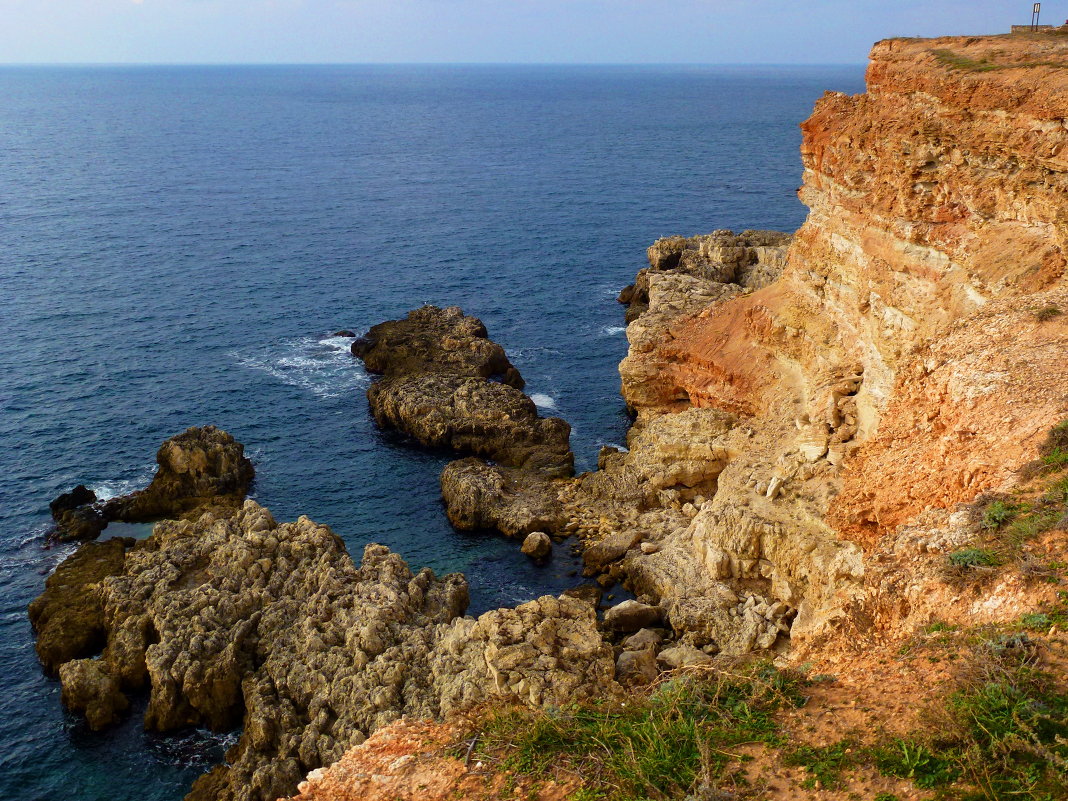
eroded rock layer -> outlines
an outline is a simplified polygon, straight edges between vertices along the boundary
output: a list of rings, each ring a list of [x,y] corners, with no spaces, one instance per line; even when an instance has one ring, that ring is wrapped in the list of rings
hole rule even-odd
[[[518,371],[510,363],[501,347],[487,338],[486,328],[477,318],[465,316],[459,308],[426,306],[411,312],[404,319],[378,324],[352,346],[353,354],[362,359],[369,370],[383,375],[367,391],[372,412],[379,425],[402,430],[426,446],[446,448],[485,457],[508,467],[534,471],[551,478],[572,475],[574,458],[569,446],[570,426],[559,418],[541,418],[533,401],[520,390],[524,384]]]

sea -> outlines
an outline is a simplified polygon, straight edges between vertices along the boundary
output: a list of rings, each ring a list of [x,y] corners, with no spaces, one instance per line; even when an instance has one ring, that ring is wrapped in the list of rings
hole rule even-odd
[[[745,228],[796,229],[803,221],[799,125],[824,91],[863,92],[862,66],[408,66],[0,67],[0,795],[32,801],[177,801],[239,734],[191,730],[161,737],[141,730],[142,697],[123,724],[98,734],[61,709],[58,683],[40,670],[25,609],[71,546],[47,547],[48,501],[81,482],[109,497],[147,484],[160,442],[192,425],[217,424],[244,443],[257,471],[253,496],[283,522],[304,514],[336,530],[357,560],[367,542],[385,543],[417,567],[466,574],[475,613],[574,586],[575,557],[563,546],[546,566],[532,565],[513,542],[488,532],[460,533],[448,526],[439,497],[438,474],[451,455],[423,449],[374,425],[364,394],[371,380],[336,330],[359,332],[423,304],[456,305],[481,318],[521,371],[541,413],[568,419],[579,470],[594,469],[599,446],[623,443],[628,420],[619,392],[618,363],[626,352],[622,309],[614,298],[644,264],[645,248],[660,236]]]

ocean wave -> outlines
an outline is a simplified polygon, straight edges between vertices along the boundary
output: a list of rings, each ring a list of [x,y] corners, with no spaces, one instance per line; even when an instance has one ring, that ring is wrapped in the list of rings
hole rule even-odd
[[[350,355],[350,347],[354,337],[306,337],[287,341],[250,352],[231,352],[230,356],[238,365],[267,374],[283,383],[300,388],[324,399],[341,397],[366,385],[370,380],[361,363]]]
[[[616,336],[625,332],[626,330],[626,326],[605,326],[600,329],[600,333],[605,336]]]

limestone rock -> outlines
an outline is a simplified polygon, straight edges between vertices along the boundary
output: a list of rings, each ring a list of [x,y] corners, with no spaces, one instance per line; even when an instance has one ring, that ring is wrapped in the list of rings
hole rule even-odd
[[[471,457],[449,463],[442,472],[440,482],[447,515],[452,525],[461,530],[495,529],[510,537],[520,537],[535,531],[555,532],[563,525],[564,509],[558,497],[558,482],[543,477],[540,473],[488,464],[480,459]]]
[[[133,544],[132,540],[114,538],[106,541],[86,543],[64,561],[46,581],[44,592],[29,605],[29,619],[37,635],[36,650],[41,663],[49,673],[55,674],[64,662],[96,654],[105,644],[104,610],[102,602],[93,588],[106,577],[122,573],[127,549]]]
[[[622,644],[625,650],[641,650],[658,647],[662,643],[663,639],[662,635],[653,629],[647,628],[643,628],[625,639]]]
[[[543,559],[549,556],[552,551],[552,542],[548,535],[543,532],[533,532],[525,538],[521,548],[522,553],[534,559]]]
[[[604,540],[586,549],[583,556],[588,576],[602,571],[610,564],[620,559],[641,540],[642,531],[632,530],[614,533]]]
[[[467,316],[457,307],[440,308],[428,305],[412,311],[404,319],[384,322],[374,326],[351,346],[352,353],[362,360],[369,371],[387,375],[415,374],[440,371],[452,374],[485,378],[502,377],[518,390],[523,388],[521,376],[510,363],[503,348],[488,338],[485,326],[475,317]]]
[[[91,730],[100,730],[116,723],[129,706],[128,700],[119,689],[119,683],[107,671],[99,660],[89,659],[78,659],[64,663],[59,670],[62,703],[71,711],[83,713]]]
[[[681,644],[661,651],[656,657],[657,663],[665,669],[671,670],[707,664],[712,663],[712,658],[703,652],[687,644]]]
[[[464,316],[460,309],[426,306],[409,313],[406,319],[381,323],[352,345],[352,353],[363,360],[368,370],[384,375],[368,389],[368,399],[377,424],[401,430],[426,445],[487,457],[504,466],[535,471],[547,477],[566,477],[572,475],[574,458],[569,446],[570,426],[559,418],[541,418],[533,401],[522,392],[523,381],[499,345],[488,339],[485,327],[477,318]]]
[[[655,625],[660,622],[662,615],[660,608],[631,600],[626,600],[606,611],[604,617],[605,626],[615,631],[626,632],[636,632],[641,629]]]
[[[94,543],[84,546],[50,580],[54,601],[37,603],[36,619],[43,630],[58,617],[55,598],[64,581],[97,550],[114,549],[118,566],[111,562],[91,592],[103,611],[103,654],[99,659],[67,661],[60,668],[66,704],[91,716],[93,725],[105,725],[123,710],[122,691],[146,684],[150,691],[144,726],[158,732],[197,726],[226,730],[243,723],[243,734],[228,763],[196,782],[189,798],[269,801],[292,792],[306,772],[332,762],[375,730],[404,715],[431,718],[496,698],[531,704],[563,705],[613,691],[614,655],[599,633],[594,607],[576,598],[543,598],[517,608],[492,611],[476,620],[462,617],[469,596],[462,575],[437,578],[429,569],[413,574],[399,557],[380,545],[368,545],[357,568],[336,534],[306,518],[278,525],[267,510],[248,500],[238,513],[160,522],[152,536],[124,554],[122,544]]]
[[[445,448],[486,457],[506,466],[538,471],[549,477],[567,477],[573,472],[573,455],[569,447],[570,426],[560,418],[541,418],[531,398],[513,387],[479,378],[444,372],[386,375],[368,389],[368,398],[376,421],[380,426],[400,429],[427,446]]]
[[[109,521],[148,522],[167,517],[176,517],[208,504],[236,507],[246,496],[254,477],[254,466],[244,454],[243,445],[226,432],[211,426],[191,428],[165,441],[157,452],[157,470],[149,486],[142,490],[103,502],[98,501],[93,493],[82,486],[56,499],[51,506],[56,527],[55,535],[60,540],[96,538]]]

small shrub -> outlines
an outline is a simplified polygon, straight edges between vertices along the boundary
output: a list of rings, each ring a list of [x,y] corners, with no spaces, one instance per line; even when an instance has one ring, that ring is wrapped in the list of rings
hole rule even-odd
[[[995,530],[1002,527],[1016,515],[1017,511],[1017,507],[1002,500],[995,500],[988,504],[984,510],[982,523],[983,527],[991,530]]]
[[[948,559],[951,566],[960,569],[997,567],[1001,561],[994,552],[986,549],[972,547],[957,551],[949,555]]]
[[[1068,465],[1068,449],[1057,447],[1041,458],[1044,464],[1055,467],[1062,467]]]
[[[1041,308],[1035,311],[1035,318],[1041,322],[1048,321],[1062,315],[1063,313],[1059,307],[1055,305],[1050,305]]]

